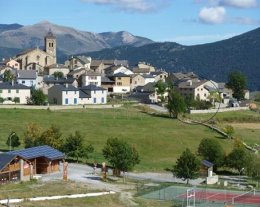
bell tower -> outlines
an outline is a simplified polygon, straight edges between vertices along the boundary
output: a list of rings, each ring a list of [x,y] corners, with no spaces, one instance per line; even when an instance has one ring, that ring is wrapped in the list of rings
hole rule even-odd
[[[45,51],[49,54],[54,57],[55,61],[56,64],[56,35],[55,37],[51,30],[50,28],[49,31],[47,34],[44,39],[45,41]]]

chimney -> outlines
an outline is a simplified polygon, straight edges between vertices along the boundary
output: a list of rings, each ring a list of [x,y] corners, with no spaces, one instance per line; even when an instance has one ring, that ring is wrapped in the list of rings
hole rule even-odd
[[[14,80],[12,80],[11,83],[12,86],[14,86]]]
[[[65,87],[68,88],[68,83],[67,84],[66,82]]]

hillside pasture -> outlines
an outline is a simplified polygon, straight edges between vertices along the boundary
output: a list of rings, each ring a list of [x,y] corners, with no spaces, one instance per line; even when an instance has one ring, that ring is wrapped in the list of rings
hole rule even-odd
[[[31,123],[35,123],[45,129],[49,128],[53,124],[60,127],[64,138],[77,129],[85,135],[85,143],[91,143],[95,150],[88,162],[92,163],[94,159],[100,163],[105,160],[102,154],[102,149],[107,139],[111,137],[116,137],[124,140],[135,146],[140,154],[141,162],[135,169],[139,171],[162,171],[166,168],[172,167],[176,160],[185,148],[189,148],[195,153],[202,138],[208,138],[217,139],[228,153],[232,148],[233,144],[232,140],[223,139],[220,135],[209,129],[202,126],[185,124],[177,120],[168,118],[165,116],[158,116],[154,114],[143,113],[133,107],[122,108],[113,109],[86,109],[64,110],[55,111],[45,110],[6,109],[0,109],[0,124],[1,128],[0,133],[0,147],[3,151],[9,149],[6,143],[7,138],[11,131],[15,131],[22,141],[24,136],[24,132],[27,124]]]

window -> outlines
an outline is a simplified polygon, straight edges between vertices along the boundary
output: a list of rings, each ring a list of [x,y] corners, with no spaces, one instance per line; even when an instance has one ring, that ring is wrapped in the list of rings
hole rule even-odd
[[[77,98],[74,98],[74,103],[76,106],[77,102]]]
[[[102,103],[106,102],[104,101],[104,97],[102,97],[101,100]]]
[[[68,98],[65,98],[65,104],[68,104]]]
[[[12,90],[8,89],[8,93],[11,93],[11,91]]]
[[[16,89],[16,93],[19,93],[19,89]]]
[[[94,94],[96,94],[96,91],[94,89]]]
[[[96,98],[93,99],[94,103],[96,103]]]
[[[25,84],[25,81],[22,81],[22,84]]]
[[[68,91],[66,91],[66,96],[68,93]]]
[[[118,80],[121,80],[121,77],[118,77]]]
[[[77,94],[77,91],[75,91],[74,94]]]
[[[122,86],[122,82],[117,82],[118,87],[119,86]]]

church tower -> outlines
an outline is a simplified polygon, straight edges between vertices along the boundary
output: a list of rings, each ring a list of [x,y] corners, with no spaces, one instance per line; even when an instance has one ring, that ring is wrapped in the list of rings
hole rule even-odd
[[[55,64],[56,62],[56,38],[52,32],[51,30],[51,28],[45,37],[45,51],[52,56],[53,56],[54,60],[55,58]]]

